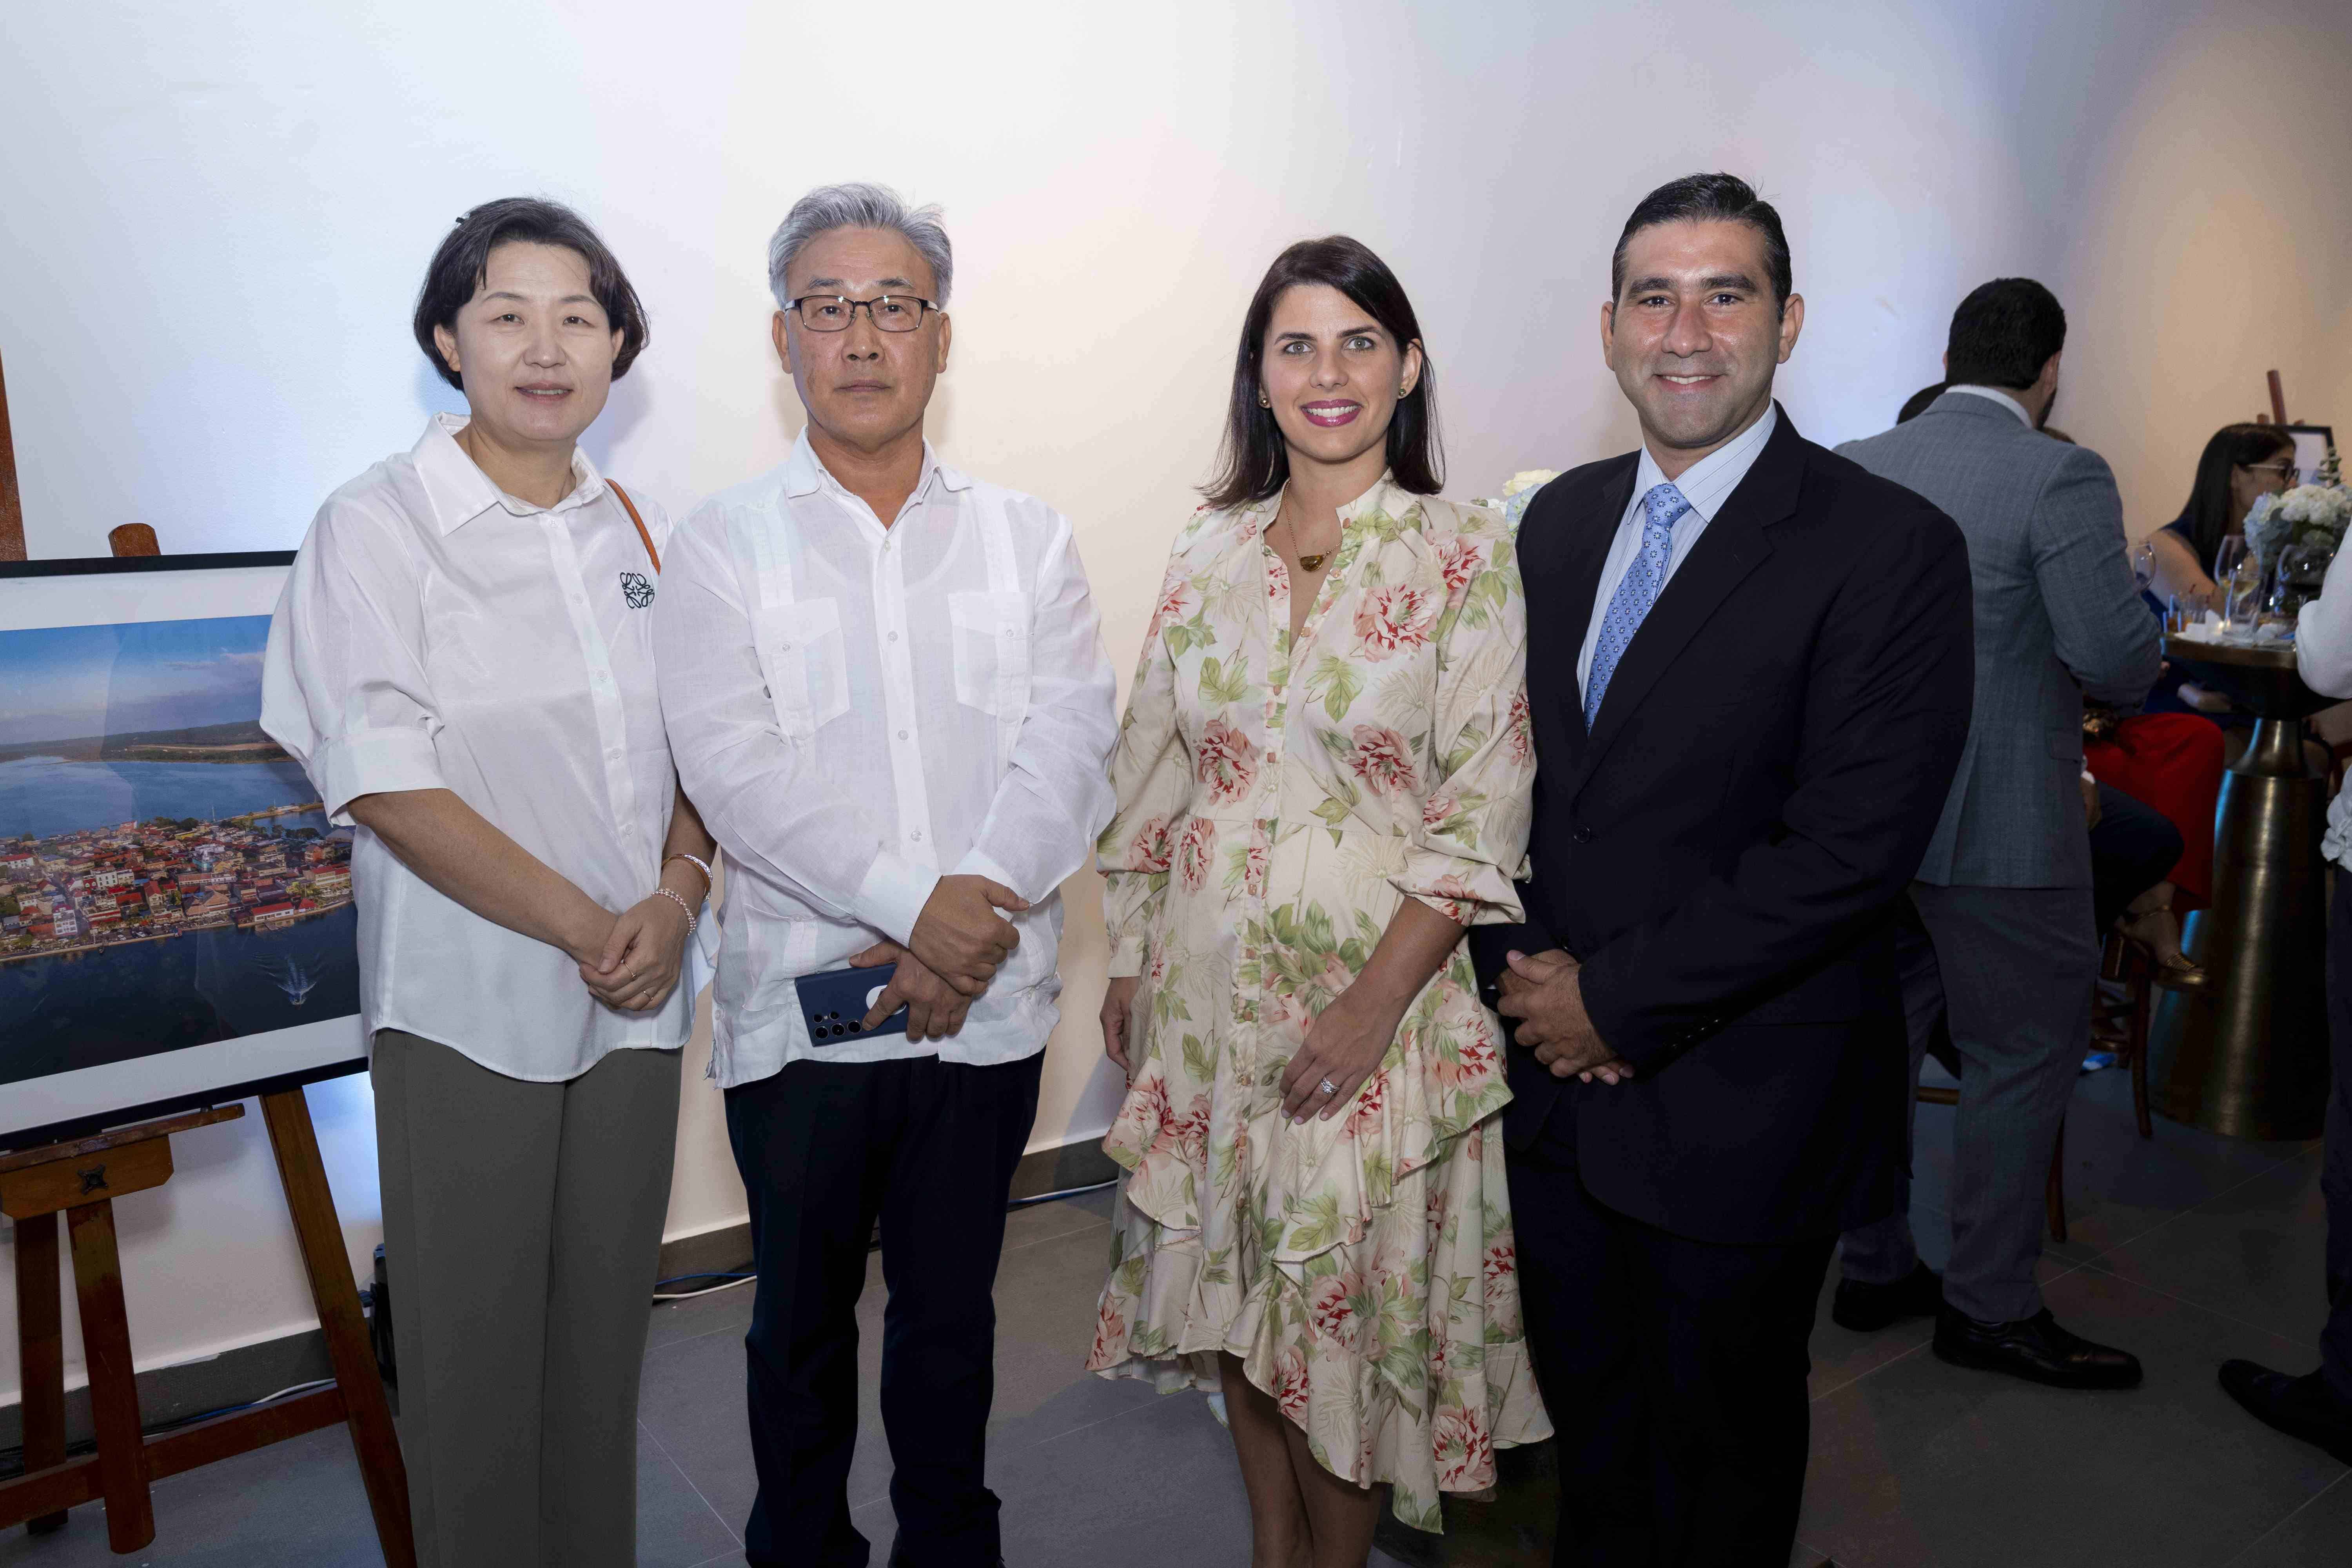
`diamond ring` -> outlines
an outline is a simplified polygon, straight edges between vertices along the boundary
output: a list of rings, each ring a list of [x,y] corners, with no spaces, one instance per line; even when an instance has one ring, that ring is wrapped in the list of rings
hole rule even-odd
[[[1318,1087],[1319,1091],[1326,1095],[1336,1095],[1338,1087],[1330,1078],[1327,1077],[1321,1079]]]

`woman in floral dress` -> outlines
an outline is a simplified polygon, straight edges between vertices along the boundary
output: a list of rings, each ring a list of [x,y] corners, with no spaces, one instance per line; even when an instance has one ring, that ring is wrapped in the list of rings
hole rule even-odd
[[[1337,237],[1297,244],[1277,259],[1249,309],[1238,358],[1223,477],[1178,539],[1112,765],[1120,812],[1099,843],[1114,953],[1102,1026],[1130,1089],[1105,1147],[1128,1170],[1091,1369],[1222,1390],[1253,1509],[1254,1560],[1262,1568],[1360,1568],[1385,1483],[1399,1519],[1438,1530],[1441,1493],[1490,1488],[1494,1448],[1549,1435],[1524,1350],[1497,1112],[1507,1100],[1497,1024],[1479,1001],[1463,928],[1521,918],[1511,879],[1524,858],[1533,766],[1524,691],[1524,601],[1508,530],[1493,511],[1439,500],[1431,381],[1412,308],[1390,269],[1357,241]]]

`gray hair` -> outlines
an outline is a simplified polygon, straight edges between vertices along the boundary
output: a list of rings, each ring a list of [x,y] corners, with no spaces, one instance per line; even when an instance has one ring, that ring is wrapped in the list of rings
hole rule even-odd
[[[951,247],[936,204],[911,209],[889,188],[867,183],[850,183],[819,187],[800,197],[776,229],[769,244],[769,274],[772,290],[782,309],[791,308],[785,278],[788,268],[803,247],[819,236],[841,228],[887,229],[902,235],[935,274],[936,303],[944,308],[950,296],[952,268]]]

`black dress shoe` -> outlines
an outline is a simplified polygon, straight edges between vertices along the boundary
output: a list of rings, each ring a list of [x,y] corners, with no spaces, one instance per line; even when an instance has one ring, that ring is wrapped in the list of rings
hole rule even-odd
[[[2233,1360],[2223,1363],[2218,1374],[2223,1390],[2257,1419],[2287,1435],[2315,1445],[2344,1464],[2352,1464],[2352,1403],[2343,1399],[2326,1385],[2320,1372],[2295,1378],[2248,1361]]]
[[[1940,1276],[1919,1262],[1909,1276],[1890,1283],[1873,1283],[1842,1279],[1833,1296],[1831,1317],[1837,1325],[1854,1332],[1874,1333],[1906,1318],[1936,1316],[1942,1304],[1942,1283]]]
[[[2144,1374],[2138,1359],[2126,1352],[2089,1342],[2060,1327],[2046,1309],[2032,1318],[2007,1322],[1984,1322],[1946,1307],[1939,1312],[1932,1347],[1937,1356],[1952,1364],[2005,1373],[2052,1386],[2074,1389],[2119,1389],[2138,1386]]]

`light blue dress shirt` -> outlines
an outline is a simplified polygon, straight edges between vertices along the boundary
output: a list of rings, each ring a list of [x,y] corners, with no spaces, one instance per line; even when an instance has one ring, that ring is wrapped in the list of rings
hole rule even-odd
[[[1675,524],[1666,579],[1669,584],[1715,515],[1744,479],[1777,426],[1777,407],[1768,406],[1764,416],[1748,429],[1694,465],[1673,481],[1692,509]],[[1587,688],[1601,626],[1618,585],[1641,552],[1643,531],[1643,497],[1667,479],[1645,444],[1641,452],[1632,494],[1616,531],[1601,577],[1578,664],[1579,689]]]

